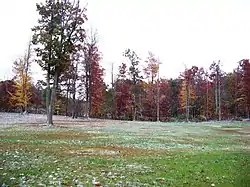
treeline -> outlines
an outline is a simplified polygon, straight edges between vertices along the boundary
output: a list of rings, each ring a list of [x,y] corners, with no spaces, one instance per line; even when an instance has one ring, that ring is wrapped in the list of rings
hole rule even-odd
[[[249,118],[250,100],[250,62],[246,59],[239,62],[237,67],[233,72],[227,73],[223,72],[219,63],[212,63],[207,71],[202,68],[194,66],[189,69],[185,69],[177,79],[164,79],[158,77],[159,62],[151,52],[145,63],[140,61],[135,52],[127,49],[125,55],[129,60],[129,64],[123,63],[119,66],[119,74],[111,76],[115,78],[110,86],[104,84],[103,77],[103,70],[96,61],[91,61],[90,82],[86,91],[85,72],[81,68],[76,72],[73,67],[62,75],[59,81],[56,97],[54,110],[54,114],[76,117],[91,117],[115,119],[154,121],[158,120],[163,121],[186,120],[190,121],[211,120],[221,120]],[[46,83],[39,80],[36,84],[31,86],[29,90],[31,94],[28,106],[28,112],[37,113],[46,113]],[[16,92],[15,79],[0,82],[0,103],[1,111],[19,111],[20,105],[13,104],[12,95]],[[144,68],[140,69],[140,63],[144,63]]]
[[[249,118],[250,108],[250,63],[248,59],[240,60],[233,71],[229,73],[224,72],[221,68],[220,62],[213,62],[207,70],[202,67],[195,67],[185,68],[178,78],[172,79],[161,78],[159,74],[160,60],[150,51],[147,60],[142,60],[132,49],[126,49],[123,55],[126,61],[121,63],[118,69],[118,74],[115,75],[112,67],[112,84],[107,86],[104,81],[104,70],[100,64],[103,56],[99,50],[97,33],[87,32],[85,25],[87,21],[86,8],[80,8],[80,1],[60,0],[47,0],[36,5],[39,18],[36,25],[32,29],[33,35],[25,55],[13,63],[13,71],[15,75],[12,80],[5,80],[0,83],[0,111],[19,111],[23,113],[30,112],[47,113],[47,123],[53,125],[53,114],[72,116],[73,119],[80,116],[132,120],[163,121],[170,121],[178,119],[188,121],[192,120],[231,119]],[[45,81],[32,82],[32,76],[30,68],[32,63],[38,63],[45,74]]]
[[[128,50],[125,53],[129,60],[130,64],[122,63],[119,67],[119,73],[111,88],[105,90],[103,102],[103,115],[117,119],[160,121],[166,121],[183,120],[190,121],[213,120],[225,120],[232,119],[239,120],[243,118],[249,118],[250,108],[250,63],[248,59],[244,59],[236,63],[236,69],[232,72],[228,73],[224,72],[221,68],[220,62],[213,62],[207,71],[203,68],[194,66],[190,68],[186,68],[177,79],[164,79],[158,77],[159,65],[159,60],[150,52],[144,68],[140,69],[140,61],[134,51]]]

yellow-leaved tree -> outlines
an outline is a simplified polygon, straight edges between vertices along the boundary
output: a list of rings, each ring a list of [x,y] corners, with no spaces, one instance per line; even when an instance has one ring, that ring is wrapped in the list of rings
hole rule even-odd
[[[21,110],[22,113],[27,113],[28,105],[30,103],[31,95],[32,97],[31,86],[31,74],[30,69],[31,63],[30,59],[31,51],[31,44],[29,44],[28,50],[24,57],[14,61],[13,66],[13,71],[15,75],[13,81],[14,79],[14,86],[15,90],[14,93],[9,93],[11,97],[11,105],[17,107]]]
[[[179,103],[182,111],[186,111],[186,115],[187,121],[189,120],[189,111],[190,109],[193,105],[196,98],[196,95],[194,90],[192,86],[193,85],[189,85],[191,84],[187,82],[188,81],[184,79],[182,82],[181,87],[179,93]]]

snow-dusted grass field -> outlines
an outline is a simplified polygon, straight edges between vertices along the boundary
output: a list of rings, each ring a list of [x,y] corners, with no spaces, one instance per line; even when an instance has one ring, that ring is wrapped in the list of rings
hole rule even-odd
[[[60,116],[55,116],[55,127],[48,127],[44,125],[47,116],[30,114],[26,116],[15,114],[0,113],[0,185],[5,186],[212,186],[250,186],[250,122],[231,122],[179,123],[133,122],[91,119],[87,120],[80,119],[74,120]]]

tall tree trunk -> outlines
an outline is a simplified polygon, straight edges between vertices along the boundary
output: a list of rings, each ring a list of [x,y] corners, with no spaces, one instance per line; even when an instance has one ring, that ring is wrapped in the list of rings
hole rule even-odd
[[[92,90],[91,86],[92,80],[91,79],[91,75],[89,78],[89,83],[88,98],[88,117],[91,117],[92,111],[92,101],[91,94],[92,96],[91,88]]]
[[[73,98],[72,102],[73,106],[72,107],[72,119],[75,119],[76,117],[76,105],[75,94],[73,94]]]
[[[91,70],[90,72],[91,68],[91,60],[92,56],[91,51],[92,53],[92,47],[91,47],[87,50],[89,50],[88,53],[87,59],[85,61],[85,87],[86,103],[86,118],[89,118],[91,110],[90,105],[91,105],[91,101],[90,101],[91,96],[90,89],[91,91],[90,85],[91,87],[91,79],[90,81],[91,74],[90,76]]]
[[[237,90],[238,86],[238,68],[236,74],[235,89],[236,91],[234,92],[236,92],[234,96],[234,100],[235,112],[235,117],[238,117],[238,102],[236,102],[237,94],[237,92],[238,88]]]
[[[220,82],[221,77],[220,72],[221,74],[220,70],[220,66],[219,68],[220,60],[216,66],[216,81],[215,96],[216,111],[216,115],[219,121],[221,120],[221,92],[220,94],[221,90],[220,90],[221,88]]]
[[[47,85],[46,101],[47,117],[47,123],[48,125],[52,125],[53,124],[52,115],[51,101],[52,93],[50,86],[51,67],[50,65],[52,58],[52,47],[51,49],[50,47],[48,56],[47,79],[46,77]],[[54,29],[54,25],[53,24],[51,24],[49,30],[50,28],[49,32],[50,40],[49,38],[50,42],[49,41],[50,45],[52,42]],[[50,20],[51,18],[51,23],[54,23],[53,22],[54,16],[54,12],[53,10],[51,16]]]
[[[51,95],[50,80],[50,67],[48,67],[46,80],[47,84],[46,93],[46,103],[47,119],[47,124],[51,124],[52,122],[51,118],[50,120],[50,114],[49,116],[50,112],[49,111],[50,103],[51,99],[50,101]]]
[[[115,110],[115,93],[114,78],[114,64],[112,63],[111,78],[112,93],[112,104],[111,108],[112,106],[111,113],[111,118],[114,119],[116,111]]]
[[[158,123],[160,120],[160,105],[159,107],[160,103],[160,99],[159,96],[160,92],[159,94],[160,90],[159,85],[159,73],[158,73],[157,88],[157,119],[156,119]]]
[[[26,55],[25,64],[25,75],[24,86],[25,90],[24,91],[25,103],[24,107],[25,113],[27,113],[28,107],[28,92],[27,88],[28,80],[28,74],[30,62],[29,63],[31,52],[31,42],[29,42],[28,50]]]
[[[90,95],[89,81],[89,77],[87,72],[86,75],[86,81],[85,86],[86,92],[85,90],[86,100],[86,118],[89,118],[90,110],[90,97],[89,99]]]
[[[248,120],[250,120],[250,109],[247,105],[246,110],[246,112]]]
[[[206,77],[207,86],[206,84],[206,119],[207,121],[209,117],[208,115],[208,111],[209,109],[208,104],[209,100],[208,102],[209,98],[208,94],[209,96],[208,87],[208,81]]]
[[[219,77],[218,91],[218,109],[219,121],[221,121],[221,88],[220,79]]]
[[[190,107],[189,104],[190,106],[190,87],[188,82],[186,85],[186,121],[189,122]]]
[[[137,109],[135,105],[134,108],[133,121],[137,120],[136,119],[136,117]]]
[[[53,118],[54,106],[54,102],[56,98],[56,93],[58,82],[59,73],[56,67],[55,72],[53,83],[53,85],[51,93],[50,101],[49,106],[49,111],[48,109],[49,114],[47,115],[49,115],[48,124],[52,126],[53,124]]]
[[[90,109],[89,105],[90,105],[88,100],[86,103],[86,118],[89,119],[89,107]]]
[[[216,79],[215,92],[215,109],[216,119],[218,115],[218,88],[217,81]]]
[[[76,63],[75,71],[74,71],[73,86],[73,99],[72,97],[73,101],[72,112],[72,117],[73,119],[76,118],[76,85],[77,75],[78,67],[78,63]]]
[[[69,95],[70,83],[70,79],[68,79],[67,82],[67,87],[66,94],[66,98],[65,111],[65,116],[68,116],[68,109],[69,99]]]
[[[133,104],[132,109],[133,109],[132,114],[132,120],[135,121],[136,119],[136,103],[135,94],[132,94],[132,100]]]

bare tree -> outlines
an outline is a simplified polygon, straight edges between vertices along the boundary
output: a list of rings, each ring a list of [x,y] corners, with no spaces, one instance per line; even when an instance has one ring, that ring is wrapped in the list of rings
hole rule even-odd
[[[95,46],[96,46],[98,41],[97,38],[97,31],[93,32],[92,28],[85,44],[84,51],[84,58],[83,62],[84,72],[83,78],[84,80],[85,92],[86,110],[86,117],[89,118],[91,109],[91,88],[90,90],[91,84],[91,62]]]

